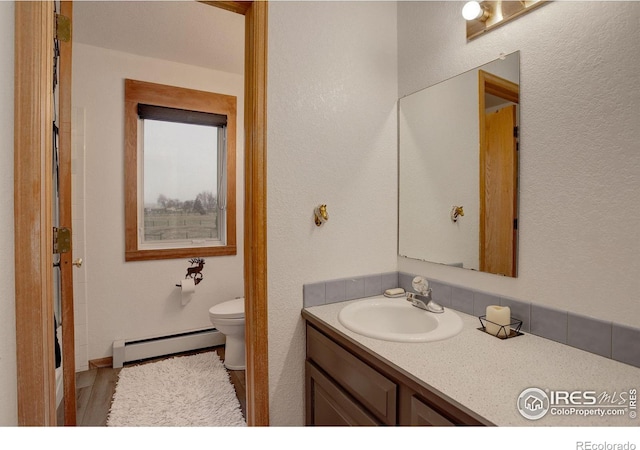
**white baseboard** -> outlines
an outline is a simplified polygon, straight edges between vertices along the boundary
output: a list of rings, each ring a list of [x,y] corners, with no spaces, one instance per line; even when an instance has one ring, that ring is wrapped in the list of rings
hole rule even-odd
[[[115,340],[113,343],[113,368],[121,368],[125,362],[136,361],[166,355],[221,345],[225,344],[225,336],[215,328],[209,328],[166,336],[160,336],[141,339],[125,340]]]

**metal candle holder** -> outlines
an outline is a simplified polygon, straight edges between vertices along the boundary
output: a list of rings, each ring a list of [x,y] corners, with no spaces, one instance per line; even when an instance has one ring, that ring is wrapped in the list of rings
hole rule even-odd
[[[523,322],[524,321],[512,318],[512,322],[507,325],[502,325],[486,319],[486,315],[480,315],[479,318],[481,325],[481,327],[477,329],[486,333],[499,338],[500,339],[506,339],[515,337],[523,335],[525,333],[520,332]],[[498,331],[495,335],[490,333],[486,330],[486,323],[490,323],[499,327]]]

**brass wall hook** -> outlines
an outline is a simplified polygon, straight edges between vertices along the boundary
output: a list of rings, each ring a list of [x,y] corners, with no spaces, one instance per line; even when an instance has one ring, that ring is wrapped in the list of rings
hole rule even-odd
[[[451,212],[451,219],[454,223],[457,222],[459,216],[464,216],[463,206],[453,206]]]
[[[329,220],[326,203],[318,206],[314,209],[315,222],[316,226],[320,226],[324,223]]]

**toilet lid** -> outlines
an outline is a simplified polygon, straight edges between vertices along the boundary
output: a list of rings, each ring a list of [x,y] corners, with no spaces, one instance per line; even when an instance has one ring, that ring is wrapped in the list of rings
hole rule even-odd
[[[223,302],[216,305],[210,308],[209,312],[210,316],[214,317],[225,318],[244,318],[244,298],[239,298],[232,300]]]

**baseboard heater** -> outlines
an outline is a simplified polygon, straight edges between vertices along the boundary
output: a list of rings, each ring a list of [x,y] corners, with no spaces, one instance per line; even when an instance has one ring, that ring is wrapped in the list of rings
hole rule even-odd
[[[115,340],[113,343],[113,368],[122,368],[125,362],[137,361],[155,357],[167,355],[221,345],[225,344],[225,336],[215,328],[207,328],[182,333],[131,340]]]

